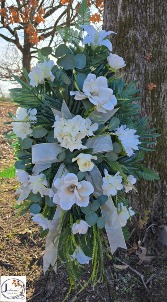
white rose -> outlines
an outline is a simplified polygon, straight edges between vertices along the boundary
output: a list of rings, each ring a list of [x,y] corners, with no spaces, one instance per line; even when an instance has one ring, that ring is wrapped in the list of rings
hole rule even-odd
[[[103,177],[103,186],[102,184],[103,194],[109,196],[113,196],[117,195],[117,191],[123,189],[122,181],[122,177],[118,174],[121,174],[118,172],[114,175],[113,176],[108,174],[108,171],[105,169],[104,171],[105,177]]]
[[[80,153],[77,157],[72,159],[72,162],[77,161],[78,167],[79,165],[79,170],[82,172],[91,171],[93,169],[94,165],[95,164],[91,161],[92,159],[97,160],[97,156],[93,156],[89,154]]]
[[[89,225],[85,222],[87,221],[81,220],[80,221],[73,224],[72,229],[73,234],[79,233],[80,234],[86,234],[89,227]]]
[[[126,66],[124,59],[116,54],[113,54],[111,52],[107,59],[108,61],[108,65],[109,63],[110,67],[115,68],[113,69],[117,70]]]

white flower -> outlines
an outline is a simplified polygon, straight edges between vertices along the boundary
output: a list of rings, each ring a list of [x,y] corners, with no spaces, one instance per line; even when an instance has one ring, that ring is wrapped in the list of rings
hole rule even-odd
[[[41,63],[37,63],[35,67],[34,66],[29,74],[30,81],[30,85],[34,87],[44,82],[44,79],[47,79],[51,81],[54,81],[54,77],[55,78],[52,72],[51,71],[54,65],[54,62],[51,60],[48,61],[44,60],[45,61]]]
[[[110,67],[115,68],[113,69],[117,70],[126,66],[124,59],[116,54],[113,54],[111,52],[107,59],[108,61],[108,65],[109,63]]]
[[[81,26],[87,33],[86,37],[83,40],[83,45],[88,44],[92,46],[94,49],[97,46],[101,45],[106,46],[111,52],[112,50],[112,44],[108,39],[104,39],[108,36],[113,33],[115,32],[111,31],[107,31],[103,30],[99,32],[95,29],[93,25],[85,25]]]
[[[56,116],[56,120],[54,124],[54,137],[57,138],[57,139],[61,146],[65,148],[70,150],[71,152],[75,149],[86,149],[86,148],[82,143],[82,139],[87,136],[94,136],[93,131],[97,130],[98,126],[96,123],[92,124],[90,119],[89,118],[85,119],[78,115],[77,115],[71,119],[66,119]]]
[[[121,125],[121,126],[117,128],[116,132],[115,132],[118,137],[119,141],[120,140],[123,147],[126,153],[129,157],[133,155],[134,153],[133,149],[134,150],[139,150],[138,145],[141,144],[141,143],[138,138],[139,138],[139,135],[135,135],[136,131],[137,130],[133,129],[126,128],[126,125]]]
[[[85,80],[83,86],[83,92],[85,93],[81,93],[77,91],[71,91],[70,93],[71,95],[75,95],[74,99],[78,100],[82,100],[83,99],[88,98],[90,102],[96,106],[96,110],[99,112],[107,113],[107,110],[112,110],[117,103],[117,99],[116,98],[113,94],[113,90],[109,88],[108,87],[107,78],[103,76],[97,77],[97,79],[95,74],[90,73]]]
[[[117,195],[117,190],[122,190],[123,188],[122,182],[122,178],[119,174],[121,173],[117,172],[114,176],[109,175],[107,170],[105,169],[104,171],[105,177],[103,177],[103,183],[102,187],[103,191],[103,194],[108,196],[112,195],[113,196]]]
[[[74,255],[71,255],[72,258],[77,260],[80,264],[89,264],[89,261],[93,259],[92,258],[85,255],[82,249],[78,246],[77,246],[73,254]]]
[[[50,229],[51,221],[52,220],[49,220],[41,214],[40,213],[38,214],[33,214],[32,220],[36,223],[40,224],[38,225],[40,226],[44,229],[42,230]]]
[[[87,221],[81,220],[80,221],[73,224],[72,229],[73,234],[79,233],[80,234],[86,234],[89,227],[89,225],[85,222]]]
[[[92,159],[97,160],[97,156],[93,156],[89,154],[80,153],[77,157],[72,159],[72,162],[77,161],[77,163],[79,167],[79,169],[81,172],[90,171],[93,169],[94,165],[95,164],[91,161]]]
[[[25,188],[28,184],[29,176],[29,174],[28,173],[21,169],[18,169],[17,171],[16,169],[16,174],[19,182],[21,182]]]
[[[32,133],[31,124],[27,122],[12,122],[11,124],[13,127],[13,131],[17,136],[18,137],[22,139],[22,140],[26,138],[28,138],[26,137]]]
[[[124,184],[125,192],[127,193],[133,189],[133,185],[135,184],[137,180],[136,179],[133,175],[129,175],[127,178],[127,182],[128,183]]]
[[[47,187],[48,184],[47,183],[46,176],[43,174],[38,174],[40,175],[33,176],[29,175],[29,187],[34,194],[40,193],[42,197],[45,195],[49,195],[49,189]]]
[[[68,173],[67,175],[62,177],[55,180],[53,184],[57,191],[53,198],[53,202],[59,205],[64,210],[69,210],[75,204],[76,204],[81,207],[86,207],[89,203],[89,195],[93,193],[94,189],[90,182],[84,180],[78,183],[78,179],[76,175],[72,173]]]
[[[19,197],[17,200],[17,204],[19,204],[26,199],[27,199],[31,191],[32,190],[28,187],[30,186],[26,186],[26,187],[23,185],[22,185],[16,190],[15,194],[20,196]]]
[[[135,214],[135,213],[130,206],[128,209],[123,203],[119,203],[118,206],[117,210],[118,212],[118,217],[121,227],[123,227],[127,224],[127,220],[132,216]]]
[[[34,109],[29,109],[18,107],[16,113],[16,117],[12,118],[14,119],[14,122],[11,123],[13,127],[13,131],[17,136],[18,137],[22,139],[26,138],[26,137],[32,133],[31,124],[32,122],[36,121],[36,117],[37,111],[34,107]]]

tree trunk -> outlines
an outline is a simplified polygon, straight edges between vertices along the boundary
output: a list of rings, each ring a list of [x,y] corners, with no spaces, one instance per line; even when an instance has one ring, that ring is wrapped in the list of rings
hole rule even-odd
[[[26,27],[24,30],[24,47],[22,52],[23,58],[22,60],[23,66],[27,71],[29,74],[31,67],[31,48],[32,46],[30,42],[29,41],[29,36],[26,32]]]
[[[142,89],[142,114],[145,113],[151,117],[151,126],[160,128],[158,130],[162,136],[158,139],[158,143],[156,147],[156,152],[152,152],[147,156],[146,161],[147,166],[159,172],[160,177],[160,181],[152,182],[141,182],[138,186],[138,195],[132,197],[132,204],[137,203],[138,211],[139,209],[142,213],[144,209],[149,209],[153,220],[158,221],[165,218],[165,213],[167,209],[167,187],[166,183],[167,179],[167,75],[167,53],[166,49],[167,43],[167,39],[165,35],[167,31],[167,7],[166,0],[105,0],[104,25],[104,30],[114,30],[117,34],[112,38],[114,49],[113,53],[116,53],[124,58],[127,64],[124,70],[127,82],[134,80],[138,80],[138,84]],[[147,86],[150,82],[156,84],[156,88],[150,91]],[[151,57],[149,60],[149,55],[151,52]]]

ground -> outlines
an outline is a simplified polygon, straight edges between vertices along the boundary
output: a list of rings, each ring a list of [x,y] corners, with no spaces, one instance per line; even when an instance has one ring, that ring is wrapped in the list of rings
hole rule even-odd
[[[1,252],[0,257],[0,274],[3,276],[11,276],[26,275],[27,279],[27,301],[38,302],[62,302],[68,291],[69,285],[67,275],[63,265],[60,267],[56,276],[51,270],[44,276],[42,270],[42,257],[45,245],[45,239],[40,237],[40,230],[38,226],[31,221],[31,217],[27,214],[24,216],[19,216],[14,206],[16,201],[15,192],[18,184],[16,179],[0,179],[0,248]],[[161,245],[156,244],[156,251],[153,258],[145,255],[148,250],[143,247],[136,252],[136,243],[129,242],[129,249],[127,253],[119,251],[112,261],[107,259],[106,266],[106,281],[96,284],[95,288],[89,287],[79,295],[73,291],[69,297],[68,302],[122,302],[163,302],[167,301],[167,254],[164,247],[161,252]],[[11,166],[14,162],[13,150],[7,140],[3,137],[2,133],[7,130],[10,126],[3,123],[9,121],[8,112],[15,112],[17,107],[13,103],[5,102],[0,102],[0,161],[1,163],[0,170],[7,167]],[[85,278],[89,275],[90,267],[87,267]],[[152,234],[154,237],[154,232],[152,229]]]

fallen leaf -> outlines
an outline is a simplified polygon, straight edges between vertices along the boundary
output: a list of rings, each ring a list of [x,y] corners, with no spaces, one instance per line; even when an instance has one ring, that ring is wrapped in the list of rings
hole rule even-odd
[[[127,269],[129,266],[127,265],[120,265],[114,264],[114,266],[116,269],[123,270]]]
[[[140,248],[137,252],[136,250],[136,254],[137,254],[139,258],[139,262],[137,264],[141,265],[143,262],[148,262],[152,261],[152,259],[156,257],[152,256],[148,256],[146,255],[147,251],[145,247],[141,247],[140,245]]]

